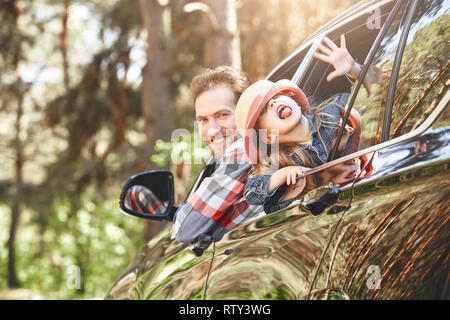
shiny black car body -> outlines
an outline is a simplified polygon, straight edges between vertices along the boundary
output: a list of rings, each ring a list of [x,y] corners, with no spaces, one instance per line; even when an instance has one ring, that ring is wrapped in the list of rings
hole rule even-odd
[[[292,79],[311,96],[324,99],[340,92],[352,91],[348,104],[360,111],[363,122],[360,151],[315,168],[313,173],[319,174],[352,159],[366,159],[365,173],[356,180],[339,184],[338,197],[321,212],[312,215],[305,200],[297,200],[286,209],[260,217],[229,232],[221,241],[214,243],[200,256],[194,255],[186,246],[171,239],[170,225],[143,248],[128,269],[117,281],[106,296],[110,299],[441,299],[449,299],[450,200],[449,142],[450,130],[449,99],[449,1],[361,1],[318,30],[266,77],[273,81],[284,78]],[[340,35],[345,33],[349,52],[367,67],[387,58],[391,59],[392,74],[387,85],[375,88],[369,98],[359,81],[353,84],[346,80],[327,82],[324,78],[333,69],[312,57],[317,45],[325,35],[337,43]]]

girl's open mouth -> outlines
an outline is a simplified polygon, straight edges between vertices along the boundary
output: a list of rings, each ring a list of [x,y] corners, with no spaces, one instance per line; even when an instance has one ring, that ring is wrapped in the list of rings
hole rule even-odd
[[[280,105],[278,108],[277,112],[280,119],[285,119],[289,117],[292,113],[292,109],[289,107],[285,105]]]

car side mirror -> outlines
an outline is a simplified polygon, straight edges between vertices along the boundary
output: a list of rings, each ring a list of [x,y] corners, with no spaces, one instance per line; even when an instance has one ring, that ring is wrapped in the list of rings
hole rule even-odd
[[[172,220],[177,207],[173,207],[174,197],[173,176],[171,171],[157,170],[136,174],[130,178],[123,188],[120,196],[119,205],[123,213],[142,218],[156,220]]]
[[[339,187],[335,186],[330,183],[330,184],[323,186],[317,188],[306,193],[300,206],[310,212],[315,216],[320,214],[328,207],[332,205],[337,202],[339,195]]]

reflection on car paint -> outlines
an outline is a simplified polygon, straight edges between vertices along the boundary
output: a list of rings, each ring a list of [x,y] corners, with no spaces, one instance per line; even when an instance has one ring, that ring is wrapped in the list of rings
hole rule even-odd
[[[315,218],[299,206],[259,218],[233,230],[200,257],[194,256],[185,246],[171,240],[169,227],[142,250],[129,268],[110,291],[107,298],[124,299],[304,299],[308,297],[315,299],[449,299],[449,257],[450,195],[449,146],[450,126],[448,107],[436,123],[419,136],[378,151],[374,163],[377,169],[368,177],[354,184],[343,187],[336,203]],[[422,1],[435,13],[448,7],[448,1]],[[441,98],[448,88],[448,80],[438,94]]]

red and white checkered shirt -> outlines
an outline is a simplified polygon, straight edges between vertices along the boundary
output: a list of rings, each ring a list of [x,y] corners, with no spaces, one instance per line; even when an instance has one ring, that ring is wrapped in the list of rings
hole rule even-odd
[[[243,193],[248,177],[248,173],[252,165],[246,161],[243,142],[242,138],[237,140],[227,148],[223,156],[219,159],[215,159],[215,171],[211,176],[204,178],[197,190],[188,198],[187,202],[183,203],[177,211],[174,219],[173,228],[173,235],[179,241],[185,243],[194,243],[198,241],[200,235],[209,235],[215,240],[220,240],[225,233],[239,225],[257,216],[264,214],[262,205],[249,205],[245,200]]]

